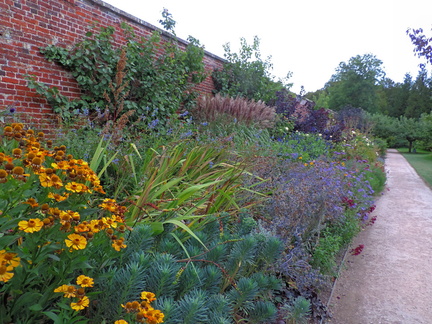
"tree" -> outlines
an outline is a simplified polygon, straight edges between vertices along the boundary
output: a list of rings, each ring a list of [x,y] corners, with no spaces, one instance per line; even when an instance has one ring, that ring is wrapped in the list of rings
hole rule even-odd
[[[259,47],[260,43],[259,37],[255,36],[253,44],[249,45],[244,38],[241,38],[241,45],[239,53],[232,53],[229,42],[224,45],[225,54],[224,55],[227,61],[224,65],[222,70],[215,70],[212,75],[215,86],[215,92],[227,96],[235,97],[239,96],[247,99],[260,100],[272,105],[276,99],[276,92],[284,89],[288,89],[293,85],[286,82],[292,74],[288,73],[285,79],[277,81],[276,82],[270,72],[273,67],[270,56],[266,60],[262,60]]]
[[[430,114],[422,114],[420,121],[423,125],[425,131],[424,138],[421,144],[421,147],[426,150],[432,151],[432,112],[428,113]]]
[[[341,62],[336,70],[336,72],[331,78],[326,86],[329,93],[329,103],[330,109],[337,110],[349,105],[361,108],[369,112],[375,112],[379,111],[378,84],[383,80],[385,73],[382,67],[382,61],[378,59],[372,54],[367,54],[354,56],[347,62]]]
[[[304,97],[315,102],[315,106],[317,109],[322,108],[330,109],[329,108],[329,94],[327,90],[328,89],[323,88],[323,89],[316,90],[315,92],[311,92],[307,93]]]
[[[409,152],[411,154],[414,142],[423,140],[427,139],[427,135],[428,133],[426,128],[427,124],[416,119],[412,118],[408,118],[402,115],[399,121],[399,135],[409,142]]]
[[[400,132],[399,119],[378,113],[376,114],[369,114],[368,116],[370,120],[373,125],[372,129],[372,133],[375,137],[379,137],[387,142],[387,146],[392,147],[399,147],[404,145],[404,142],[400,141],[398,136]]]
[[[411,118],[420,118],[421,114],[425,113],[429,113],[432,109],[432,80],[428,76],[428,74],[424,67],[420,69],[420,70],[418,75],[411,88],[407,102],[406,110],[404,116]]]
[[[392,117],[399,117],[405,114],[407,107],[412,85],[413,83],[411,75],[407,73],[405,76],[403,83],[396,83],[387,77],[381,84],[380,92],[384,96],[385,104],[385,108],[382,103],[380,109],[382,113]]]

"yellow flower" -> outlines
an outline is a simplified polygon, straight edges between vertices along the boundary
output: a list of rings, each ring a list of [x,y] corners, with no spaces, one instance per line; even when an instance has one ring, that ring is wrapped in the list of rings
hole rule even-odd
[[[87,241],[85,237],[77,234],[70,234],[69,236],[68,234],[68,239],[65,240],[66,245],[70,248],[70,251],[74,250],[72,249],[78,250],[83,249],[86,247],[87,243]]]
[[[107,227],[111,228],[115,228],[117,227],[117,223],[116,222],[117,218],[114,216],[110,217],[112,218],[104,217],[102,217],[102,220],[105,225],[107,225]]]
[[[40,182],[43,187],[54,187],[58,189],[59,188],[64,185],[63,184],[62,181],[56,174],[51,174],[43,173],[39,175]]]
[[[77,301],[79,302],[73,302],[70,304],[71,308],[77,311],[84,309],[84,308],[89,306],[89,298],[86,296],[84,296]]]
[[[125,239],[121,238],[116,240],[112,243],[112,247],[117,251],[120,251],[122,247],[123,248],[125,248],[128,246],[122,242],[124,242],[124,240]]]
[[[63,170],[67,170],[69,169],[69,165],[67,161],[61,161],[57,163],[52,163],[51,166],[53,169],[58,170],[58,169]]]
[[[80,275],[77,279],[77,284],[81,286],[82,287],[93,287],[94,282],[93,279],[84,275]]]
[[[86,232],[90,231],[90,229],[86,222],[82,222],[84,223],[81,223],[74,227],[75,232]]]
[[[76,297],[76,289],[74,286],[68,285],[62,285],[54,290],[54,292],[59,292],[64,293],[64,297],[71,298]]]
[[[0,281],[6,282],[10,280],[14,275],[14,273],[7,271],[12,271],[13,269],[13,267],[11,266],[2,265],[1,267],[0,265]]]
[[[100,207],[111,212],[115,213],[117,209],[117,207],[116,200],[114,199],[107,198],[98,206]]]
[[[0,253],[0,265],[9,265],[13,267],[14,268],[20,265],[20,259],[21,258],[17,257],[17,253],[6,252],[5,250],[1,250]]]
[[[67,199],[69,195],[69,193],[67,193],[63,196],[59,194],[55,194],[51,192],[48,194],[48,198],[50,198],[56,200],[58,202],[59,202],[63,201]]]
[[[21,221],[18,223],[19,229],[25,231],[23,232],[31,233],[40,231],[42,228],[44,223],[38,218],[34,218],[36,219],[30,219],[27,221]]]
[[[98,220],[92,219],[88,225],[90,229],[93,233],[97,233],[102,230],[108,227],[106,225],[102,220]]]
[[[156,300],[155,294],[151,292],[149,292],[143,291],[141,294],[141,299],[149,303],[150,303],[155,300]]]
[[[146,315],[148,324],[156,324],[163,323],[164,314],[159,310],[153,310],[155,309],[148,311]]]
[[[66,184],[65,189],[76,193],[82,193],[86,192],[91,193],[91,190],[85,185],[80,183],[74,182],[69,182],[71,183]]]
[[[115,321],[114,324],[128,324],[128,322],[122,319]]]

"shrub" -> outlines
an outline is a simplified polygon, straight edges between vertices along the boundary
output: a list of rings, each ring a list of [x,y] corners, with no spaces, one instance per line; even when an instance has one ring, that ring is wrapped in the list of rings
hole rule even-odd
[[[81,42],[68,49],[52,45],[41,49],[46,58],[59,64],[71,72],[82,91],[82,96],[78,99],[70,99],[61,94],[57,88],[42,84],[31,78],[28,86],[36,89],[39,94],[47,98],[48,102],[65,122],[81,113],[88,113],[96,120],[117,120],[120,116],[121,109],[125,112],[132,111],[135,115],[135,121],[139,116],[152,117],[163,123],[179,110],[183,104],[186,108],[196,99],[196,93],[192,89],[193,85],[201,82],[205,77],[203,58],[204,51],[197,41],[192,39],[183,51],[174,40],[169,41],[163,40],[159,32],[155,32],[147,39],[138,39],[131,27],[123,23],[122,28],[123,34],[127,41],[127,45],[117,48],[113,45],[115,27],[103,27],[97,32],[89,31]]]
[[[276,316],[276,309],[271,299],[275,290],[280,289],[280,282],[272,273],[273,266],[282,248],[281,242],[274,238],[256,232],[256,223],[246,215],[242,215],[237,223],[231,223],[228,218],[213,218],[198,234],[208,248],[207,250],[196,240],[191,239],[186,231],[173,233],[173,226],[168,226],[162,235],[152,236],[151,226],[141,224],[136,227],[128,240],[129,246],[125,249],[123,258],[109,268],[103,276],[109,279],[99,282],[99,289],[104,291],[99,308],[94,308],[93,318],[99,322],[120,317],[121,308],[111,307],[114,303],[118,304],[137,296],[144,287],[154,292],[158,298],[154,305],[164,312],[164,323],[232,323],[234,319],[259,323],[269,323]]]
[[[243,37],[241,40],[241,45],[239,53],[232,53],[229,44],[224,45],[226,62],[222,69],[216,69],[212,75],[215,87],[214,93],[218,93],[224,96],[237,97],[237,96],[251,100],[261,101],[271,105],[274,103],[276,91],[290,88],[292,84],[288,84],[287,81],[290,76],[290,72],[285,79],[276,82],[271,75],[272,64],[269,57],[264,61],[262,60],[259,47],[260,43],[259,38],[255,36],[253,44],[249,45]]]

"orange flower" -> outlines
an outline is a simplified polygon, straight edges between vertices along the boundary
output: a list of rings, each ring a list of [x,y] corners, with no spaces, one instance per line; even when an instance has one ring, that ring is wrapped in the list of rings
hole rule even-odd
[[[117,209],[117,204],[115,199],[114,199],[107,198],[103,200],[103,202],[98,206],[113,213],[115,213]]]
[[[86,232],[90,231],[90,229],[87,224],[83,222],[84,223],[81,223],[74,227],[76,233],[77,232]]]
[[[42,173],[39,176],[40,182],[43,187],[54,187],[58,189],[59,188],[64,185],[63,184],[62,181],[56,174],[52,174]]]
[[[78,250],[83,249],[86,247],[87,243],[87,241],[85,237],[78,234],[70,234],[69,236],[68,234],[68,239],[65,240],[66,245],[70,248],[70,251],[74,250],[72,249]]]
[[[13,267],[11,266],[7,266],[3,265],[1,266],[0,267],[0,281],[6,282],[10,280],[14,275],[14,273],[7,271],[12,271],[13,269]]]
[[[126,305],[121,304],[122,307],[125,308],[126,312],[130,313],[131,312],[136,312],[140,310],[140,303],[138,301],[134,301],[132,302],[127,302]]]
[[[43,226],[44,223],[38,218],[34,218],[36,219],[30,219],[27,221],[21,221],[18,223],[19,229],[25,232],[30,233],[37,232],[41,230]]]
[[[18,256],[17,258],[17,253],[7,252],[5,250],[1,250],[0,253],[0,265],[9,265],[15,268],[15,267],[19,266],[20,262],[20,258]]]
[[[122,247],[123,248],[125,248],[128,246],[122,242],[124,242],[124,240],[125,239],[121,238],[116,240],[112,243],[112,247],[117,251],[120,251]]]
[[[152,301],[156,300],[155,294],[151,292],[149,292],[143,291],[141,294],[141,299],[147,302],[147,303],[151,303]]]
[[[105,225],[110,228],[115,228],[117,227],[116,218],[115,216],[114,216],[110,218],[106,217],[102,217],[102,220]]]
[[[70,304],[71,308],[77,311],[84,309],[84,308],[89,306],[89,298],[86,296],[84,296],[78,300],[79,301],[75,303],[73,302]]]
[[[114,324],[128,324],[128,322],[122,319],[115,321]]]
[[[70,285],[62,285],[54,290],[54,292],[59,292],[64,293],[64,297],[70,298],[75,297],[76,297],[76,289],[74,286]]]
[[[39,206],[35,198],[31,198],[27,199],[28,200],[22,203],[24,204],[28,204],[33,208],[34,208]]]
[[[69,193],[67,193],[63,196],[59,194],[55,194],[51,192],[48,194],[48,198],[50,198],[56,200],[58,202],[59,202],[63,201],[67,199],[69,195]]]
[[[76,193],[82,193],[86,192],[91,193],[91,191],[86,185],[79,183],[75,182],[71,182],[67,184],[66,183],[65,189]]]
[[[146,315],[148,324],[156,324],[163,323],[164,314],[159,310],[152,309],[154,310],[149,310]]]
[[[94,283],[94,280],[92,278],[82,275],[80,275],[77,279],[77,284],[81,286],[82,287],[93,287]]]
[[[88,225],[90,229],[93,233],[97,233],[102,230],[108,227],[106,225],[102,220],[97,220],[93,219],[93,221],[92,219]]]

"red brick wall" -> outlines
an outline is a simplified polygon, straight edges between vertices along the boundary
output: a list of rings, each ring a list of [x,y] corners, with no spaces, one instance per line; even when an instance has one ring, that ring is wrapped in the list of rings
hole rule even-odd
[[[126,13],[100,0],[0,0],[0,113],[13,107],[18,112],[23,113],[34,121],[39,129],[45,130],[54,124],[57,119],[50,106],[35,91],[28,88],[25,78],[26,74],[36,75],[37,80],[58,88],[62,94],[73,97],[79,96],[79,90],[75,81],[70,74],[54,63],[49,62],[40,54],[39,49],[48,45],[53,44],[66,47],[82,39],[92,24],[96,23],[100,26],[112,26],[119,30],[121,22],[125,22],[134,28],[137,36],[148,36],[155,30],[160,29]],[[223,59],[207,52],[204,60],[207,70],[211,71],[222,66]],[[214,86],[210,76],[206,80],[196,87],[201,93],[210,93]],[[124,40],[117,36],[116,41],[120,46]],[[180,43],[187,44],[182,39]]]

